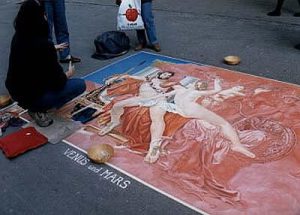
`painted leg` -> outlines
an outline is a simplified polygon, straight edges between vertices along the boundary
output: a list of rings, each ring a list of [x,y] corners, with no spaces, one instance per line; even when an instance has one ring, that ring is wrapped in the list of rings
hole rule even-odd
[[[120,124],[120,119],[124,112],[124,108],[126,107],[137,106],[140,100],[139,98],[132,98],[118,102],[115,104],[113,106],[111,110],[111,122],[110,122],[105,126],[104,126],[98,134],[100,135],[104,135],[108,133],[114,129],[114,128]]]
[[[145,162],[152,163],[156,162],[159,158],[160,154],[160,148],[162,143],[162,139],[163,133],[165,129],[164,115],[167,112],[159,107],[155,106],[150,108],[150,112],[151,126],[150,125],[151,140],[148,152],[144,159]]]
[[[120,118],[124,112],[125,103],[124,105],[121,103],[117,103],[112,107],[111,114],[111,120],[107,125],[100,129],[102,130],[98,133],[98,134],[102,136],[105,135],[110,132],[117,126],[120,124]]]
[[[230,123],[225,120],[225,119],[213,112],[197,104],[192,103],[186,103],[188,104],[183,104],[185,105],[183,109],[185,110],[184,117],[204,120],[214,125],[222,127],[221,128],[222,132],[225,137],[231,141],[231,146],[230,146],[232,150],[243,154],[248,157],[254,158],[256,156],[251,152],[246,148],[246,147],[241,144],[238,136],[235,130],[231,125]]]
[[[225,123],[221,124],[222,133],[231,141],[231,147],[230,145],[231,150],[241,153],[248,157],[253,158],[255,158],[255,155],[251,152],[243,145],[241,144],[238,136],[235,130],[228,122],[223,122]]]
[[[111,132],[113,129],[119,125],[119,123],[113,122],[109,122],[107,125],[100,129],[102,130],[99,132],[97,133],[102,136],[107,134]]]

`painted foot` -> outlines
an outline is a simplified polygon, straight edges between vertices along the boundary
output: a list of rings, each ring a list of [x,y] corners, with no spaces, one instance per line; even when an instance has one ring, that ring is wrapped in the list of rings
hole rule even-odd
[[[107,134],[113,130],[118,124],[116,123],[111,122],[109,123],[105,126],[102,128],[101,129],[101,130],[98,134],[102,136]]]
[[[148,152],[144,159],[145,162],[150,163],[154,163],[159,159],[160,153],[160,146],[154,146],[156,147],[151,147]]]
[[[144,161],[150,163],[154,163],[159,159],[160,153],[162,140],[155,140],[157,141],[153,141],[150,143],[150,147],[147,154],[144,159]]]
[[[251,152],[246,148],[242,145],[240,144],[235,144],[237,145],[233,145],[231,146],[231,150],[233,150],[233,151],[241,153],[248,157],[253,158],[255,158],[255,154],[254,154]]]

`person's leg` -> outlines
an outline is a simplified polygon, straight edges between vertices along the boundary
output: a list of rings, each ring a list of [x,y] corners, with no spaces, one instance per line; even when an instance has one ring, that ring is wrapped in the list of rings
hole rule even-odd
[[[300,17],[300,12],[297,12],[295,13],[294,14],[295,17]],[[298,4],[300,5],[300,0],[298,0]]]
[[[50,109],[55,108],[57,109],[61,107],[65,104],[70,101],[74,98],[81,94],[85,91],[86,87],[85,81],[82,79],[77,79],[73,78],[75,79],[68,79],[63,89],[59,91],[50,91],[44,94],[41,98],[36,101],[31,105],[30,110],[36,112],[45,112]]]
[[[156,30],[154,21],[154,17],[152,11],[152,2],[145,2],[147,3],[143,3],[141,7],[142,7],[142,15],[146,31],[147,35],[150,45],[153,45],[158,43],[158,41],[156,35]]]
[[[157,161],[160,155],[160,149],[162,141],[162,137],[165,129],[165,123],[164,118],[166,111],[156,106],[152,106],[154,107],[150,107],[149,112],[150,110],[151,127],[150,125],[151,140],[147,155],[145,156],[144,161],[146,162],[153,163]]]
[[[156,34],[156,29],[154,21],[154,18],[152,10],[152,2],[147,2],[142,4],[142,15],[145,27],[146,32],[150,45],[150,47],[154,49],[156,51],[160,51],[160,49],[158,41]]]
[[[138,45],[135,47],[135,51],[137,51],[141,50],[146,47],[147,43],[145,30],[137,30],[136,32],[138,41]]]
[[[268,13],[267,15],[270,16],[280,16],[281,14],[281,9],[284,2],[284,0],[278,0],[277,3],[275,10]]]
[[[68,43],[69,45],[68,47],[59,52],[60,58],[60,59],[64,59],[68,57],[70,53],[69,34],[66,16],[65,9],[65,0],[54,0],[53,3],[53,15],[54,27],[57,44],[64,43]]]
[[[53,10],[53,1],[51,0],[45,0],[44,2],[44,6],[47,19],[49,29],[49,33],[48,37],[49,41],[53,41],[53,24],[54,20],[53,15],[54,11]]]
[[[300,43],[296,45],[293,47],[298,50],[300,50]],[[293,15],[296,17],[300,17],[300,12],[298,12]],[[298,4],[300,5],[300,0],[298,0]]]

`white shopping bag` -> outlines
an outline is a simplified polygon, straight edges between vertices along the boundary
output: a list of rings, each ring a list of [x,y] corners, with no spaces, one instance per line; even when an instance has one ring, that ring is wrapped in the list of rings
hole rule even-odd
[[[122,0],[121,4],[119,8],[117,20],[117,29],[120,30],[133,30],[144,29],[144,24],[141,15],[141,0]]]

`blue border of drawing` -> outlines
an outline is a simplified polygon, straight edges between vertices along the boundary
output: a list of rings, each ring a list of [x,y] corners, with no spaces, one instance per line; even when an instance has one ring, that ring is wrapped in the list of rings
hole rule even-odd
[[[103,80],[106,78],[111,76],[115,74],[123,74],[121,73],[133,74],[149,66],[155,61],[159,60],[161,61],[165,61],[173,63],[178,63],[182,64],[191,63],[195,63],[190,61],[179,59],[174,58],[152,53],[146,52],[138,52],[138,53],[122,59],[99,69],[92,73],[87,75],[88,76],[82,77],[86,80],[101,84],[103,84]]]

